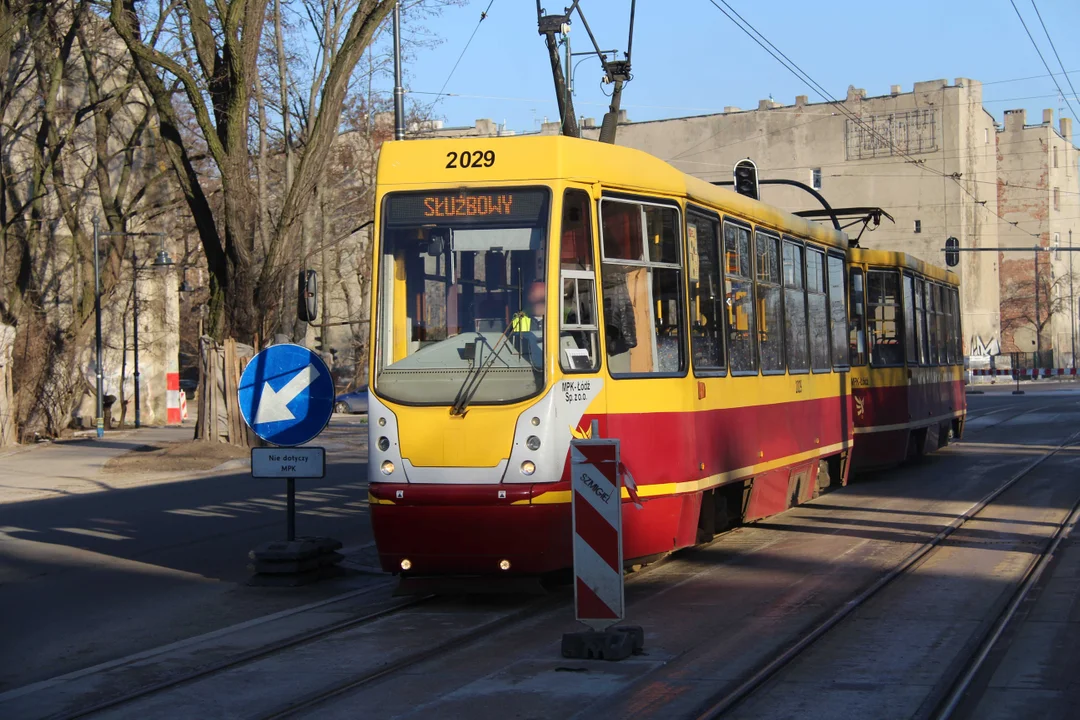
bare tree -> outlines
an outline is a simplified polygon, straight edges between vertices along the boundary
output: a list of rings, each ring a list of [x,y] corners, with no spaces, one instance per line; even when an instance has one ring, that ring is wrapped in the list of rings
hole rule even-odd
[[[1078,278],[1067,273],[1055,276],[1052,269],[1043,266],[1037,276],[1033,272],[1008,281],[1001,289],[1000,304],[1002,333],[1014,338],[1017,332],[1027,330],[1042,339],[1047,338],[1047,329],[1057,314],[1064,313],[1067,317],[1070,312],[1070,301],[1068,291],[1071,282],[1075,283]],[[1047,349],[1051,345],[1044,340],[1039,346]]]
[[[0,319],[16,327],[15,377],[18,399],[18,419],[24,431],[54,435],[66,427],[75,404],[88,388],[84,370],[93,331],[94,282],[90,217],[102,214],[106,229],[123,232],[136,217],[145,225],[162,196],[155,188],[160,177],[145,154],[153,151],[152,117],[130,70],[114,59],[119,42],[107,24],[91,12],[91,0],[37,1],[14,6],[0,0],[0,70],[4,77],[0,99]],[[124,237],[109,244],[101,275],[102,293],[107,304],[127,257]]]
[[[262,258],[256,252],[256,229],[259,221],[250,138],[249,107],[258,73],[257,62],[270,0],[217,0],[212,10],[204,0],[179,0],[171,5],[174,21],[191,33],[193,62],[157,46],[152,37],[144,37],[137,0],[112,0],[110,19],[130,51],[135,66],[153,99],[170,159],[197,226],[212,277],[211,326],[216,333],[252,342],[257,334],[267,332],[268,310],[279,302],[284,267],[338,129],[341,110],[353,70],[383,19],[391,11],[395,0],[358,0],[353,6],[318,93],[319,99],[291,185],[284,194],[279,215]],[[177,81],[195,117],[199,136],[212,159],[223,201],[220,213],[215,213],[193,158],[192,148],[181,132],[182,122],[169,83]]]

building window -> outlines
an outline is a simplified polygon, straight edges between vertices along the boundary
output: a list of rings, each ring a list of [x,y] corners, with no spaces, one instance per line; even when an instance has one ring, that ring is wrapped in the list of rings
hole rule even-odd
[[[602,274],[603,312],[609,370],[612,374],[679,373],[686,368],[685,337],[685,320],[682,311],[679,217],[676,208],[605,199],[601,203],[603,261]]]
[[[812,179],[812,188],[820,190],[822,187],[822,173],[821,168],[812,168],[811,172],[812,174],[811,181]]]
[[[1053,149],[1053,167],[1058,169],[1059,165],[1058,152],[1058,147],[1055,146]]]
[[[914,232],[917,233],[921,233],[921,220],[915,220],[914,223]]]
[[[1053,190],[1053,200],[1054,210],[1060,210],[1060,190],[1056,186]]]
[[[988,128],[984,128],[984,143],[988,145],[990,141],[989,130]]]

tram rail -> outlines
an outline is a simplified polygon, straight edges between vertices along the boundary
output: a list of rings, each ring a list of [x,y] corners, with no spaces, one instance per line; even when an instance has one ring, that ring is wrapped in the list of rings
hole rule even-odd
[[[881,591],[909,572],[940,547],[945,540],[981,513],[1004,493],[1056,454],[1076,444],[1080,437],[1078,431],[1027,464],[958,516],[932,538],[913,551],[891,570],[846,602],[838,609],[803,635],[793,644],[754,671],[733,689],[723,691],[709,700],[695,716],[699,720],[715,720],[744,703],[813,645]],[[982,639],[970,661],[939,706],[937,718],[944,720],[950,718],[999,638],[1052,559],[1062,540],[1068,537],[1080,516],[1079,498],[1026,572],[1013,598],[992,625],[986,637]]]

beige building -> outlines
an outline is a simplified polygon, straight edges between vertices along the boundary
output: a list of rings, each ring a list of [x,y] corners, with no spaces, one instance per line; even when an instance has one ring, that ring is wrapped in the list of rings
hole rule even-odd
[[[854,119],[830,103],[809,103],[807,96],[799,96],[791,106],[763,99],[753,111],[730,107],[718,114],[620,125],[616,142],[643,149],[696,176],[712,181],[731,180],[733,163],[749,156],[758,166],[760,179],[782,178],[800,181],[820,191],[833,207],[879,206],[896,220],[864,233],[859,241],[863,247],[902,251],[943,266],[945,238],[956,237],[965,248],[994,248],[1006,240],[997,213],[997,129],[991,115],[983,108],[981,82],[960,78],[916,83],[909,93],[894,85],[889,95],[868,98],[864,90],[850,87],[843,105]],[[1000,344],[998,257],[994,252],[964,253],[956,270],[961,276],[966,355],[983,356],[998,352]],[[820,208],[816,200],[802,190],[785,186],[762,186],[762,199],[791,211]]]
[[[1010,110],[1005,113],[1005,126],[998,136],[998,208],[1005,220],[1016,225],[1009,235],[1009,246],[1040,246],[1046,248],[1080,246],[1080,180],[1078,176],[1077,151],[1072,142],[1072,119],[1062,118],[1058,127],[1054,126],[1052,110],[1044,110],[1041,123],[1028,125],[1025,110]],[[1043,363],[1059,367],[1073,367],[1077,344],[1076,333],[1079,260],[1070,252],[1040,253],[1037,284],[1035,280],[1035,253],[1001,253],[1002,350],[1032,352],[1037,347],[1043,351]],[[1042,327],[1037,343],[1035,331],[1036,320]],[[1036,308],[1036,287],[1039,295]]]
[[[895,84],[888,95],[868,97],[863,89],[849,88],[842,113],[833,103],[811,103],[803,95],[787,106],[768,98],[749,111],[727,106],[723,113],[631,123],[622,112],[616,143],[641,149],[707,181],[731,181],[734,163],[749,156],[757,165],[760,179],[794,179],[819,190],[833,207],[881,207],[896,220],[862,233],[859,242],[862,247],[906,252],[937,265],[945,265],[945,239],[955,236],[961,247],[987,250],[961,253],[956,271],[961,277],[965,352],[975,367],[987,365],[991,356],[1016,350],[1034,351],[1034,255],[995,252],[1000,247],[1034,247],[1038,235],[1043,246],[1080,244],[1080,193],[1077,158],[1068,119],[1056,131],[1048,110],[1041,125],[1026,126],[1023,111],[1008,111],[1003,129],[983,106],[982,84],[974,79],[918,81],[908,93]],[[1072,359],[1072,318],[1077,317],[1074,293],[1080,293],[1080,256],[1071,261],[1077,273],[1070,289],[1070,252],[1040,256],[1041,347],[1055,367],[1068,367]],[[803,190],[781,185],[764,185],[761,199],[790,211],[820,209],[818,202]],[[473,128],[432,128],[413,137],[492,136],[506,133],[491,120],[478,120]],[[581,118],[584,137],[598,138],[599,128],[592,118]],[[560,133],[560,123],[545,123],[542,134]],[[848,229],[854,239],[861,226]]]

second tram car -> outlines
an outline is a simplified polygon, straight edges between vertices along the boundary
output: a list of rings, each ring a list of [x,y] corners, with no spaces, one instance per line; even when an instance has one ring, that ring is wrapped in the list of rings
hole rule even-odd
[[[850,299],[850,324],[852,335],[850,379],[854,404],[856,441],[849,459],[854,472],[897,464],[912,456],[926,454],[946,445],[950,436],[961,437],[967,407],[963,375],[963,355],[958,276],[902,253],[855,248],[848,251]]]

